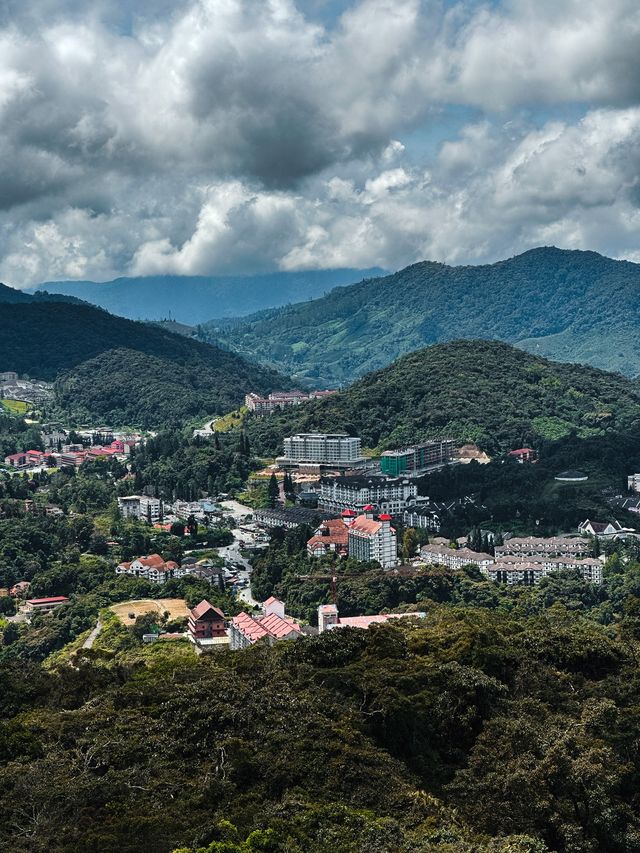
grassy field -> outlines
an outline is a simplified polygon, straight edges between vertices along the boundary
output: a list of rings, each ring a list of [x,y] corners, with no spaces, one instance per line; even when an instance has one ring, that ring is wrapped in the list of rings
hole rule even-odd
[[[216,419],[213,425],[214,432],[226,432],[232,429],[242,426],[247,410],[245,407],[241,407],[240,410],[230,412]]]
[[[24,401],[9,399],[2,399],[0,402],[5,409],[15,415],[24,415],[30,409],[30,405]]]
[[[121,603],[111,606],[110,609],[118,618],[122,624],[131,626],[138,616],[148,613],[155,613],[161,615],[168,610],[171,619],[182,617],[188,617],[189,613],[186,603],[184,599],[140,599]],[[133,613],[133,618],[129,615]]]

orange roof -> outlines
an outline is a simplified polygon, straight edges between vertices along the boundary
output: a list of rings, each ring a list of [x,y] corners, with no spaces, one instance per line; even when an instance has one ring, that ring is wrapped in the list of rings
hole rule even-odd
[[[265,605],[269,605],[275,603],[282,603],[281,600],[276,597],[272,596],[262,603]]]
[[[152,567],[160,567],[165,565],[163,558],[159,554],[155,553],[144,557],[139,557],[138,559],[140,563],[145,566]]]
[[[211,611],[223,619],[225,618],[223,612],[218,608],[213,606],[206,600],[202,600],[196,607],[191,610],[192,617],[197,620],[207,614]]]
[[[381,528],[381,524],[378,522],[365,516],[358,516],[349,529],[351,531],[355,531],[370,534],[376,534]]]
[[[273,636],[279,639],[288,635],[293,631],[300,633],[301,629],[297,623],[281,618],[273,613],[260,620],[259,624],[269,632]]]

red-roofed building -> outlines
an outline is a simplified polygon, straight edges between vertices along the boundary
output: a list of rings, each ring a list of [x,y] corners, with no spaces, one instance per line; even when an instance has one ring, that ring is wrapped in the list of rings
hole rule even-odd
[[[344,511],[342,519],[331,519],[323,521],[314,534],[307,542],[307,553],[311,556],[321,556],[328,553],[335,553],[341,556],[346,556],[348,552],[348,525],[355,514],[347,515],[350,511]]]
[[[318,608],[318,633],[323,633],[328,630],[348,627],[355,628],[368,629],[371,625],[384,623],[390,620],[410,617],[419,618],[425,618],[426,613],[422,611],[398,614],[380,614],[367,616],[339,617],[338,608],[334,603],[327,605],[320,605]]]
[[[23,607],[23,611],[28,618],[37,613],[49,613],[57,607],[68,602],[68,598],[64,596],[53,596],[55,597],[36,598],[27,600]]]
[[[265,638],[270,645],[279,640],[298,638],[302,633],[299,625],[292,619],[284,614],[284,605],[278,598],[272,597],[263,603],[264,616],[253,617],[244,612],[233,618],[229,626],[230,649],[237,650],[245,648]]]
[[[165,562],[158,553],[136,558],[130,562],[123,562],[116,567],[116,574],[125,574],[131,576],[144,578],[154,583],[162,583],[171,578],[179,578],[187,575],[187,569],[180,566],[177,562],[169,560]]]
[[[510,458],[521,464],[528,462],[535,462],[537,459],[537,455],[535,450],[531,448],[521,448],[510,451],[507,455]]]
[[[197,606],[190,611],[188,623],[188,629],[191,636],[195,641],[226,636],[225,614],[218,608],[212,605],[206,600],[202,600]]]

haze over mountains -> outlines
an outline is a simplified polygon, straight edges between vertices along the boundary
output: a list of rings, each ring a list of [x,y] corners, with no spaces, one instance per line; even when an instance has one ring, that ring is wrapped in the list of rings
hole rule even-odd
[[[589,364],[633,376],[640,374],[640,264],[613,260],[592,252],[563,250],[550,247],[534,249],[492,265],[452,267],[428,261],[417,263],[391,275],[338,288],[320,299],[272,310],[226,324],[206,323],[203,333],[206,340],[219,341],[250,358],[273,365],[299,381],[321,386],[346,384],[369,371],[384,367],[400,355],[433,343],[463,338],[499,339],[552,359]]]
[[[90,281],[51,281],[40,284],[35,290],[76,297],[103,308],[114,314],[136,320],[155,320],[171,318],[185,324],[197,324],[216,318],[243,316],[263,309],[294,303],[321,296],[334,287],[385,274],[380,268],[316,270],[297,272],[280,272],[260,275],[238,276],[183,276],[163,275],[132,278],[125,277],[102,283]]]

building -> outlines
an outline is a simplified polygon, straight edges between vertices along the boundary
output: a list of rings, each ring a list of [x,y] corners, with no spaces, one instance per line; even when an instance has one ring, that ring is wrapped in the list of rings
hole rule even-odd
[[[511,555],[531,557],[566,557],[577,558],[589,556],[593,548],[588,539],[581,537],[513,537],[506,540],[503,545],[495,546],[495,558]]]
[[[258,415],[268,415],[288,407],[299,405],[314,399],[319,399],[336,393],[335,391],[329,390],[306,392],[298,390],[284,391],[272,392],[266,398],[255,393],[250,393],[245,396],[245,405],[248,410]]]
[[[398,614],[381,614],[368,616],[340,617],[336,604],[327,604],[318,606],[318,633],[320,634],[326,631],[340,628],[351,627],[364,629],[368,629],[371,625],[384,623],[394,619],[409,618],[414,618],[425,619],[426,613],[421,611]]]
[[[188,573],[187,569],[180,566],[174,561],[164,561],[162,557],[158,554],[153,554],[136,558],[129,562],[124,562],[118,565],[115,570],[116,574],[122,574],[145,579],[153,583],[163,583],[171,578],[178,578],[183,577]]]
[[[235,650],[243,649],[261,640],[265,640],[271,645],[276,641],[288,639],[297,639],[302,633],[300,626],[290,617],[286,616],[283,602],[272,596],[263,605],[263,615],[254,617],[244,612],[233,618],[229,625],[230,649]]]
[[[353,520],[348,529],[348,555],[360,561],[376,561],[384,568],[391,568],[398,564],[396,531],[391,525],[391,516],[387,514],[380,514],[375,520],[372,506],[366,506],[363,514]]]
[[[192,640],[197,641],[227,636],[225,616],[223,612],[218,608],[212,605],[206,600],[202,600],[197,606],[190,611],[188,622],[188,631]]]
[[[452,460],[454,451],[454,442],[450,439],[435,439],[407,448],[382,452],[380,460],[380,468],[383,473],[396,477],[402,475],[415,475],[436,466],[448,465]]]
[[[309,524],[313,526],[317,525],[320,516],[322,515],[316,510],[299,507],[289,507],[281,508],[277,507],[275,508],[267,508],[255,510],[253,516],[255,521],[262,526],[272,528],[277,527],[294,528],[302,524]]]
[[[520,448],[510,451],[507,455],[508,458],[520,464],[536,462],[537,458],[537,455],[535,450],[531,448]]]
[[[609,522],[598,522],[587,519],[577,527],[582,534],[584,534],[606,539],[623,538],[628,534],[632,534],[636,532],[633,528],[625,528],[616,520]]]
[[[319,433],[296,434],[284,439],[284,455],[276,460],[280,468],[294,468],[300,465],[307,465],[311,464],[333,468],[341,468],[358,467],[364,465],[367,461],[361,454],[361,439],[342,433],[329,434]]]
[[[482,570],[490,566],[494,563],[494,559],[492,555],[481,552],[475,552],[465,547],[456,549],[451,548],[443,545],[430,544],[423,547],[420,552],[421,560],[426,563],[436,565],[441,565],[453,570],[458,570],[467,565],[474,565]]]
[[[11,371],[0,372],[0,384],[13,383],[18,381],[18,373]]]
[[[602,582],[603,565],[599,559],[591,557],[579,559],[569,557],[529,556],[507,555],[495,560],[494,564],[481,569],[488,579],[498,582],[510,584],[524,584],[533,585],[538,583],[544,577],[551,573],[563,570],[573,570],[578,572],[585,581],[597,584]]]
[[[38,450],[29,450],[24,452],[9,455],[4,458],[5,464],[15,469],[25,469],[42,466],[51,462],[51,458],[49,454],[43,452]]]
[[[640,493],[640,473],[628,475],[628,490],[633,492]]]
[[[408,478],[379,476],[360,476],[321,477],[320,484],[319,505],[323,510],[339,514],[346,510],[351,510],[360,514],[366,505],[375,505],[380,512],[394,515],[398,515],[417,502],[417,485]]]
[[[56,596],[52,597],[38,598],[26,600],[22,609],[29,619],[36,614],[49,613],[61,605],[66,603],[70,600],[65,596]]]
[[[345,509],[345,515],[340,519],[330,519],[322,522],[313,535],[307,542],[307,555],[318,557],[330,553],[334,553],[341,557],[348,555],[348,525],[351,519],[351,511]]]
[[[162,502],[156,498],[142,495],[131,495],[133,496],[118,497],[118,506],[120,514],[123,518],[132,518],[146,520],[154,523],[160,520],[163,513]]]

